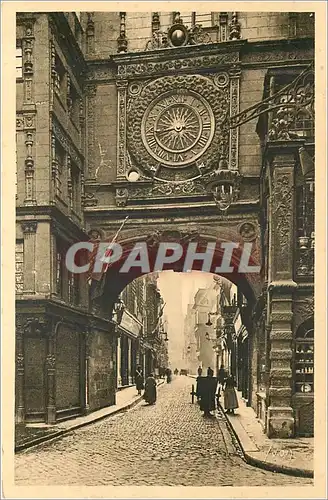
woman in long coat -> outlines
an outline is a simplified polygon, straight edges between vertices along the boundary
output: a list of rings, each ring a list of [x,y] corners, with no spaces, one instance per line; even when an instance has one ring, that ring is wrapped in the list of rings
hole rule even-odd
[[[147,377],[145,385],[144,399],[148,404],[152,405],[156,402],[157,396],[156,381],[152,374],[151,374]]]
[[[138,392],[138,395],[141,395],[141,392],[144,388],[144,379],[143,372],[140,366],[137,366],[135,374],[135,378],[136,388]]]
[[[235,380],[233,375],[229,375],[226,380],[224,390],[224,406],[227,413],[234,413],[234,409],[237,409],[239,406],[237,396],[235,389]]]

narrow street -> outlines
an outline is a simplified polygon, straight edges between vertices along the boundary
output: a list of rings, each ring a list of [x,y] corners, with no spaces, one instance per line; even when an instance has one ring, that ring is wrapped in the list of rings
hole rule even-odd
[[[192,405],[190,394],[192,379],[182,376],[173,379],[172,383],[159,387],[156,406],[147,406],[142,402],[128,412],[79,429],[57,440],[16,455],[15,461],[16,485],[107,485],[228,486],[276,486],[311,485],[313,480],[294,477],[262,470],[246,464],[241,458],[228,429],[224,415],[219,415],[214,419],[204,419],[197,404]]]

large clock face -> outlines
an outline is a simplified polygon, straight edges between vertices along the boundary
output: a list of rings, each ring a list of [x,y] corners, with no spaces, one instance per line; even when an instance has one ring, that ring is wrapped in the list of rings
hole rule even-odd
[[[209,146],[213,138],[215,127],[215,121],[213,113],[207,101],[193,91],[186,90],[178,92],[166,92],[150,103],[142,119],[142,139],[145,147],[150,155],[160,163],[170,167],[181,167],[197,160]]]

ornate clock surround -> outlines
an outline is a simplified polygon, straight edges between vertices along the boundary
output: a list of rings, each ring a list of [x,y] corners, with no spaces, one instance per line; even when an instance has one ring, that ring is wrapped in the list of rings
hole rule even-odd
[[[199,75],[183,75],[177,77],[167,76],[154,80],[139,91],[138,95],[134,98],[130,96],[127,117],[127,146],[130,153],[137,166],[143,170],[146,175],[156,174],[156,178],[160,178],[164,180],[187,180],[196,176],[198,168],[197,164],[205,163],[209,166],[217,158],[218,154],[227,155],[228,147],[227,131],[222,133],[224,122],[229,113],[229,94],[227,86],[223,88],[217,87],[212,79]]]
[[[153,198],[163,198],[164,192],[172,197],[208,195],[202,180],[216,168],[223,158],[232,170],[238,170],[238,129],[228,130],[227,118],[239,112],[239,83],[241,74],[239,53],[242,43],[235,41],[226,53],[216,47],[216,55],[213,55],[213,46],[205,46],[201,47],[203,54],[197,54],[193,57],[183,57],[179,48],[180,59],[168,60],[162,52],[160,60],[153,55],[141,64],[121,56],[117,60],[118,118],[117,179],[116,200],[118,205],[123,206],[130,200]],[[157,149],[157,155],[148,147],[145,138],[146,128],[142,134],[142,128],[146,123],[146,116],[156,104],[174,95],[178,103],[179,95],[189,99],[193,92],[197,98],[196,106],[207,108],[206,103],[210,108],[208,115],[215,124],[213,135],[211,126],[209,140],[194,158],[183,158],[176,156],[180,161],[171,163],[164,154],[165,148]],[[131,170],[139,170],[140,178],[135,182],[130,182],[126,179]],[[170,106],[174,110],[174,102],[168,101],[161,111],[165,113]],[[164,161],[158,161],[163,154]],[[161,142],[155,139],[156,145]]]

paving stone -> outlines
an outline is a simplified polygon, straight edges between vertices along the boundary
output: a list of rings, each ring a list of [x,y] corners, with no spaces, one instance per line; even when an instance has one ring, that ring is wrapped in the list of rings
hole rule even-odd
[[[159,389],[157,404],[150,408],[141,403],[118,418],[108,418],[81,428],[53,442],[44,444],[16,455],[15,460],[15,476],[17,485],[107,485],[120,486],[124,485],[173,486],[277,486],[311,485],[313,480],[306,478],[299,478],[263,470],[248,465],[242,459],[236,441],[231,434],[224,416],[217,412],[216,419],[208,420],[203,418],[198,405],[190,403],[191,380],[186,377],[176,377],[171,384],[164,385]]]

